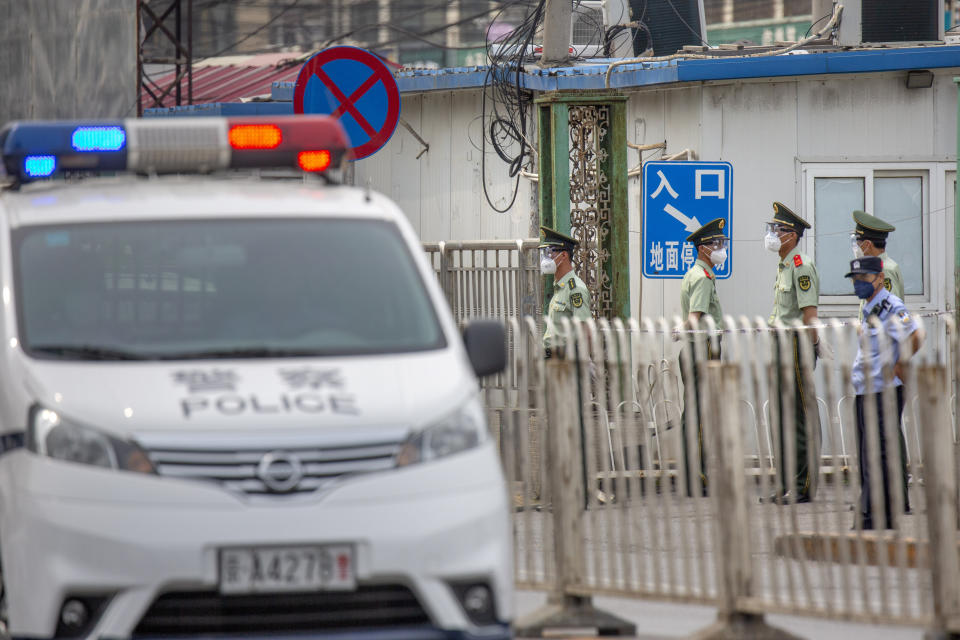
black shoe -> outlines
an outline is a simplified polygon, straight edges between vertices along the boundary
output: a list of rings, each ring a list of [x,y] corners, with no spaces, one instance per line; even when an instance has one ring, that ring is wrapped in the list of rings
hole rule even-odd
[[[787,492],[782,494],[775,493],[767,497],[760,497],[760,503],[772,503],[780,505],[810,503],[812,500],[809,494],[801,494],[795,499],[791,498],[791,493]]]

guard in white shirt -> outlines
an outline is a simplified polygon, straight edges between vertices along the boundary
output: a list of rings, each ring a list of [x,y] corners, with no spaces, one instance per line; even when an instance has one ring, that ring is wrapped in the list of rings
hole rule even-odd
[[[909,313],[903,301],[884,287],[883,262],[880,258],[871,256],[853,260],[847,277],[852,278],[856,295],[865,302],[861,310],[862,330],[868,334],[866,340],[868,351],[864,352],[864,340],[860,344],[853,366],[852,380],[856,396],[855,401],[861,488],[859,524],[863,529],[894,528],[894,519],[891,480],[889,476],[888,455],[899,456],[902,495],[905,513],[910,511],[906,479],[906,449],[902,429],[902,414],[904,406],[903,364],[919,349],[923,339],[922,330]],[[870,452],[868,448],[868,429],[875,430],[880,452],[880,465],[882,472],[883,522],[874,522],[874,506],[871,502]],[[897,406],[896,427],[898,442],[887,442],[884,426],[884,406],[882,392],[887,385],[895,387]],[[866,402],[875,403],[877,420],[867,425],[865,407]],[[884,382],[883,371],[884,366],[893,366],[893,379],[888,383]],[[881,349],[881,334],[886,334],[887,348]],[[873,317],[880,323],[871,322]]]

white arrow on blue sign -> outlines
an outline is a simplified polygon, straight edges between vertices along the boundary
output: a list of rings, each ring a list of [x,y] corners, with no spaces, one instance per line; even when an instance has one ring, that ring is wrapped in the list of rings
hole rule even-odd
[[[657,279],[681,278],[696,261],[697,251],[693,244],[685,240],[688,235],[715,218],[725,218],[724,232],[732,238],[732,165],[728,162],[659,161],[645,163],[643,171],[643,273],[645,277]],[[729,278],[732,272],[733,247],[731,242],[726,263],[714,269],[717,279]]]

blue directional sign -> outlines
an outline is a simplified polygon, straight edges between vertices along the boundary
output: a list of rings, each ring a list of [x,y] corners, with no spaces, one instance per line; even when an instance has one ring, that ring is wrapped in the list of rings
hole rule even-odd
[[[725,218],[724,232],[732,238],[732,165],[727,162],[658,161],[645,163],[643,170],[643,275],[648,278],[660,279],[681,278],[697,259],[697,247],[685,240],[688,235],[706,223],[717,218]],[[729,278],[732,272],[733,246],[731,242],[726,263],[713,268],[718,279]]]

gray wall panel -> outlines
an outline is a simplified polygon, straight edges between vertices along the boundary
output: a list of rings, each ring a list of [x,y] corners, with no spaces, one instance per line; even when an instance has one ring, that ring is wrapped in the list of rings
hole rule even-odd
[[[0,93],[0,122],[26,118],[122,117],[136,114],[136,0],[0,0],[0,77],[4,78],[3,89]]]

